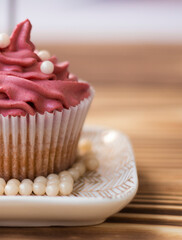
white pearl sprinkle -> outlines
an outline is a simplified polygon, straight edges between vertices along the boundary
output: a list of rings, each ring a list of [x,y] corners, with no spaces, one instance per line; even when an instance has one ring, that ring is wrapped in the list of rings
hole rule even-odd
[[[79,161],[80,162],[84,162],[84,164],[87,159],[95,158],[95,154],[93,152],[89,152],[84,154],[79,158],[78,162]]]
[[[40,196],[45,194],[45,190],[46,188],[45,184],[44,184],[40,182],[35,182],[33,185],[33,191],[35,195],[40,195]]]
[[[49,196],[57,196],[59,192],[59,185],[55,184],[51,184],[53,185],[47,185],[46,190],[46,194]]]
[[[20,181],[17,179],[11,179],[6,183],[8,184],[12,184],[10,183],[15,184],[18,186],[20,185]]]
[[[19,188],[17,184],[13,182],[9,183],[7,183],[5,187],[5,194],[8,195],[17,195],[19,190]]]
[[[50,61],[47,60],[47,61],[42,62],[41,66],[40,64],[40,69],[42,73],[49,74],[53,73],[54,69],[54,64]]]
[[[72,167],[79,171],[80,176],[81,176],[85,173],[86,169],[85,164],[82,162],[79,162],[75,163]]]
[[[25,195],[26,196],[31,195],[33,189],[33,185],[30,183],[26,182],[22,182],[19,187],[19,191],[20,195]]]
[[[39,176],[34,179],[34,183],[43,183],[45,186],[47,183],[47,178],[46,178],[43,176]]]
[[[47,177],[48,180],[59,179],[59,176],[56,174],[49,174]]]
[[[82,155],[91,151],[92,151],[92,145],[90,141],[85,139],[81,139],[79,142],[78,147],[80,155]]]
[[[74,180],[72,176],[71,177],[71,173],[70,175],[64,175],[60,177],[60,182],[71,182],[69,183],[74,184]]]
[[[23,179],[21,183],[25,183],[28,184],[33,185],[33,184],[32,180],[28,179],[24,179],[24,181]]]
[[[51,184],[58,185],[59,183],[59,179],[54,178],[52,179],[51,179],[47,181],[47,185],[53,185]]]
[[[97,159],[95,158],[89,158],[85,160],[85,163],[87,170],[93,171],[97,169],[99,167],[99,163]]]
[[[59,178],[69,175],[70,177],[71,175],[68,171],[64,170],[66,171],[62,171],[58,174]]]
[[[1,184],[4,188],[5,187],[6,183],[4,179],[2,178],[0,178],[0,186]]]
[[[10,43],[10,39],[8,35],[5,33],[0,33],[0,48],[4,48],[8,47]]]
[[[74,168],[71,168],[68,170],[72,177],[73,177],[74,181],[76,181],[79,177],[80,175],[78,170]]]
[[[73,189],[73,184],[72,184],[69,182],[62,182],[59,184],[59,188],[61,195],[65,196],[70,195]]]
[[[3,195],[4,193],[4,187],[1,183],[0,185],[0,195]]]
[[[44,61],[50,58],[50,53],[46,50],[42,50],[37,53],[37,54],[40,58],[43,62]]]

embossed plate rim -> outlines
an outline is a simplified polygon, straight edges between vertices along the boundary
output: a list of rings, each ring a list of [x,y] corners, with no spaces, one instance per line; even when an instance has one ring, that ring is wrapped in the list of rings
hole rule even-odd
[[[77,196],[59,197],[37,196],[0,196],[0,226],[17,226],[21,227],[26,226],[51,226],[55,225],[64,226],[74,226],[93,225],[101,223],[107,218],[113,214],[120,210],[128,204],[132,199],[136,193],[138,186],[138,181],[135,161],[133,156],[134,165],[133,166],[134,170],[133,173],[134,181],[134,185],[119,196],[111,198],[93,197],[81,197]],[[97,126],[86,126],[83,131],[93,131],[97,132],[108,131],[114,131],[124,138],[126,138],[127,144],[131,146],[130,142],[126,136],[120,132],[116,130]]]

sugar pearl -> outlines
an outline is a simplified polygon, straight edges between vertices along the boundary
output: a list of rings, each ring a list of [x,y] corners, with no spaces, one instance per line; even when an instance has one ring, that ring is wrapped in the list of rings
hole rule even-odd
[[[53,185],[51,184],[58,185],[59,183],[59,179],[54,178],[52,179],[51,179],[47,181],[47,185]]]
[[[86,159],[85,163],[87,170],[88,170],[92,171],[97,169],[99,167],[99,163],[97,159],[95,158],[91,158],[89,159],[90,158]]]
[[[55,179],[59,179],[59,176],[56,174],[49,174],[47,177],[48,180]]]
[[[10,179],[7,183],[7,184],[11,184],[12,183],[17,185],[18,187],[20,185],[20,181],[17,179]]]
[[[19,190],[19,188],[17,184],[13,182],[9,182],[11,183],[7,183],[5,187],[5,194],[8,195],[17,195]]]
[[[34,182],[33,187],[33,191],[35,195],[44,195],[45,193],[45,191],[46,187],[44,183],[40,182]]]
[[[73,189],[73,184],[72,184],[69,182],[62,182],[59,184],[59,188],[61,195],[65,196],[70,195]]]
[[[42,50],[37,53],[37,54],[40,58],[43,62],[44,61],[50,58],[50,53],[46,50]]]
[[[0,33],[0,48],[4,48],[8,47],[10,43],[10,39],[8,35],[5,33]]]
[[[71,173],[70,175],[65,175],[60,177],[60,182],[71,182],[69,183],[74,184],[74,181],[72,175],[71,177]]]
[[[34,183],[43,183],[45,186],[47,183],[47,179],[43,176],[39,176],[34,179]]]
[[[79,171],[80,176],[81,176],[85,173],[86,169],[85,164],[82,162],[79,162],[75,163],[72,167]]]
[[[29,184],[26,180],[26,182],[22,182],[19,187],[19,191],[20,195],[31,195],[33,188],[33,186],[30,182]]]
[[[41,62],[43,63],[41,64],[40,69],[42,73],[49,74],[53,73],[54,69],[54,64],[50,61],[46,60],[48,61]]]
[[[82,156],[84,154],[91,151],[92,149],[92,145],[90,141],[85,139],[81,139],[79,142],[78,146],[79,152]]]
[[[24,179],[24,181],[23,179],[21,183],[25,183],[28,184],[33,185],[33,182],[29,179]]]
[[[59,185],[55,184],[50,184],[52,185],[47,185],[46,190],[46,194],[49,196],[54,196],[58,195],[59,191]]]
[[[76,181],[79,177],[80,175],[78,170],[74,168],[71,168],[68,170],[72,177],[73,177],[74,181]]]
[[[68,171],[64,170],[66,171],[62,171],[58,174],[59,178],[69,175],[70,177],[71,175]]]
[[[2,178],[0,178],[0,185],[4,187],[5,187],[6,183],[4,179]]]
[[[4,187],[1,183],[0,185],[0,195],[3,195],[4,191]]]
[[[91,151],[92,152],[88,152],[80,156],[79,160],[77,161],[79,162],[83,162],[84,164],[86,160],[89,159],[95,158],[95,154]]]

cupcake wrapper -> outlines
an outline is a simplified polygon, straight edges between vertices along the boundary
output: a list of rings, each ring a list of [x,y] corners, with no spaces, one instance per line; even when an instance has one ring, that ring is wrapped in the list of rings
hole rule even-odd
[[[62,170],[66,169],[72,165],[76,156],[77,146],[80,134],[85,118],[94,95],[94,91],[91,87],[90,93],[91,92],[90,96],[82,101],[76,106],[65,109],[61,112],[57,111],[50,113],[47,112],[43,115],[38,113],[33,116],[32,115],[28,115],[20,117],[6,116],[7,117],[0,116],[0,144],[1,148],[0,155],[0,176],[7,180],[11,178],[23,179],[28,178],[33,179],[37,176],[41,175],[46,176],[50,173],[57,173]]]

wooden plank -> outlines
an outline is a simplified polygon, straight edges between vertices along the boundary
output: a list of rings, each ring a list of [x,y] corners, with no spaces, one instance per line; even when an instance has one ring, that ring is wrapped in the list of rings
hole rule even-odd
[[[182,232],[181,227],[173,226],[151,225],[147,224],[125,223],[105,223],[98,226],[84,227],[62,227],[40,228],[1,228],[0,233],[1,239],[9,240],[13,239],[14,240],[19,240],[26,239],[30,240],[63,239],[73,240],[74,239],[90,239],[107,240],[116,239],[114,240],[127,239],[125,240],[139,239],[143,240],[150,239],[160,240],[162,239],[169,240],[173,239],[177,240],[181,240],[182,236]]]
[[[136,198],[131,202],[134,204],[146,204],[144,203],[150,204],[154,204],[169,205],[182,206],[182,198],[181,200],[177,199],[172,200],[166,199],[168,200],[164,199],[162,201],[160,197],[160,199],[140,199]]]
[[[155,214],[172,215],[182,216],[182,206],[174,205],[169,205],[165,204],[167,205],[155,204],[148,204],[146,203],[140,204],[130,203],[123,211],[123,212],[132,213],[142,213]]]
[[[40,49],[48,49],[52,54],[56,54],[61,61],[68,60],[70,61],[71,65],[70,69],[83,79],[90,81],[88,82],[106,84],[122,82],[143,83],[157,83],[161,82],[165,84],[169,82],[181,83],[181,62],[182,48],[181,46],[161,45],[106,45],[61,45],[52,44],[48,45],[36,46]]]
[[[129,223],[142,224],[161,225],[167,225],[178,226],[182,226],[182,216],[170,215],[165,214],[165,215],[156,214],[152,214],[144,213],[146,214],[138,213],[117,213],[107,220],[107,222],[116,223]]]
[[[170,200],[178,202],[178,201],[182,201],[182,193],[181,196],[179,196],[175,194],[175,195],[164,194],[158,193],[160,194],[152,194],[138,193],[135,198],[136,201],[137,199],[140,200],[140,199],[143,200]]]

